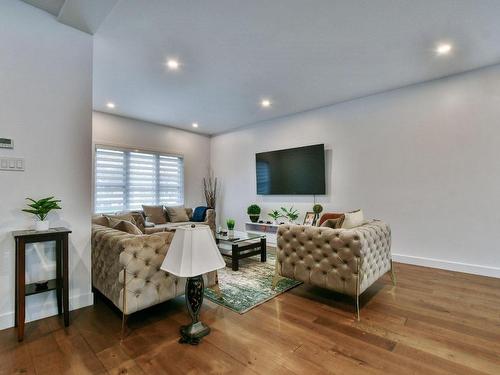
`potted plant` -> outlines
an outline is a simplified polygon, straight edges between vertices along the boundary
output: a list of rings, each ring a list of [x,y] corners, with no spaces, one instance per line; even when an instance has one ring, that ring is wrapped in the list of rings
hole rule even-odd
[[[247,214],[248,214],[251,221],[251,222],[255,223],[258,222],[261,211],[261,208],[257,205],[255,204],[251,204],[247,209]]]
[[[34,215],[38,219],[35,224],[35,230],[40,231],[49,230],[49,221],[46,219],[49,212],[58,209],[62,209],[59,205],[60,201],[51,196],[51,197],[44,198],[39,200],[35,200],[31,198],[25,198],[32,203],[26,204],[31,208],[26,209],[22,209],[22,211],[30,213]]]
[[[314,218],[312,225],[314,226],[319,218],[319,214],[323,211],[323,209],[322,205],[318,204],[315,204],[313,207],[313,211],[315,215]]]
[[[283,216],[287,217],[292,224],[296,222],[295,221],[299,216],[298,210],[294,209],[292,205],[289,210],[283,207],[281,207],[281,209],[284,214]]]
[[[235,224],[235,220],[230,218],[226,220],[226,224],[228,229],[229,234],[233,234],[232,233],[234,230]]]
[[[281,212],[278,210],[273,210],[267,215],[270,216],[272,218],[274,223],[276,224],[279,218],[283,216]]]

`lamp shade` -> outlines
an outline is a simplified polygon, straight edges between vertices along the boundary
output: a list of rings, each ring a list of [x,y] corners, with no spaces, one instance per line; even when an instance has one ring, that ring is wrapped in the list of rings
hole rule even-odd
[[[190,226],[183,226],[177,227],[174,236],[161,267],[161,269],[174,275],[181,277],[193,277],[225,267],[225,262],[216,244],[209,226],[205,225],[192,225]]]

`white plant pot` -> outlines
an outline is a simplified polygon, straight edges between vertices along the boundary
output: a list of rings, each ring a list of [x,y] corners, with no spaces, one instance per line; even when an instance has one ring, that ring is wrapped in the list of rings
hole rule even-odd
[[[38,231],[45,231],[49,229],[49,221],[47,220],[43,220],[45,221],[36,221],[35,224],[35,230]]]

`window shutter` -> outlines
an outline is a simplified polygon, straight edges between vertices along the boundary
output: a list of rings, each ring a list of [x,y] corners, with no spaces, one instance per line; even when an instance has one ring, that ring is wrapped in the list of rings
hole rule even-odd
[[[166,155],[144,151],[132,151],[121,149],[97,147],[95,161],[95,213],[108,213],[126,210],[141,210],[143,205],[157,205],[180,206],[184,204],[184,185],[183,162],[182,156]]]

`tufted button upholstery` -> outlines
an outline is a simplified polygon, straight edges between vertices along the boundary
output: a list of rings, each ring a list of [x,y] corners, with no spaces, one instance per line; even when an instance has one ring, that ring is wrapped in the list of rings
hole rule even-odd
[[[374,220],[359,227],[351,229],[338,229],[311,227],[296,225],[282,225],[278,228],[277,245],[277,271],[280,275],[350,295],[355,296],[358,277],[359,281],[360,294],[390,269],[391,251],[390,253],[391,239],[390,227],[382,221]]]
[[[91,244],[92,248],[92,273],[93,285],[121,310],[123,306],[124,280],[126,271],[126,291],[127,295],[125,313],[129,314],[175,297],[184,293],[185,283],[185,278],[179,278],[165,272],[160,269],[173,236],[173,232],[164,232],[147,235],[132,235],[106,227],[94,224],[92,228]],[[204,276],[206,286],[214,286],[216,281],[216,273],[212,272]]]

